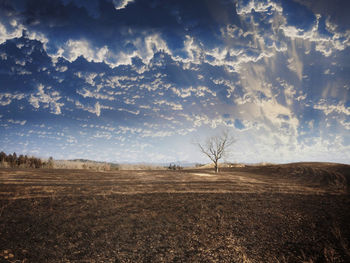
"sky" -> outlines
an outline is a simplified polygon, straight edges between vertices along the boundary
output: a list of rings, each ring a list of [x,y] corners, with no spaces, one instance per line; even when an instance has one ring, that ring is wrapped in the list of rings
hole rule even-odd
[[[237,139],[225,161],[250,163],[267,162],[281,163],[304,161],[322,161],[350,163],[350,15],[350,2],[346,0],[84,0],[0,0],[0,150],[8,153],[27,154],[45,158],[51,156],[55,159],[70,159],[81,158],[101,161],[162,163],[171,162],[209,162],[193,143],[227,130]]]

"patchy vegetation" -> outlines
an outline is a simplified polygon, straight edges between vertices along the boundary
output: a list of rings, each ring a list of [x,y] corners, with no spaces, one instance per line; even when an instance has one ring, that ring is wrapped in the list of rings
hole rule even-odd
[[[126,163],[122,164],[103,162],[88,160],[84,159],[64,160],[55,160],[51,157],[48,159],[43,159],[32,156],[22,155],[17,156],[17,153],[9,154],[2,152],[0,154],[0,168],[38,168],[61,169],[77,169],[99,171],[105,171],[128,170],[164,170],[167,168],[162,166],[149,164],[130,164]],[[177,165],[175,170],[178,169],[182,169],[182,166]]]
[[[0,167],[3,168],[53,168],[54,164],[51,156],[47,161],[43,161],[39,158],[34,157],[32,156],[22,155],[22,154],[18,156],[15,152],[12,154],[7,154],[3,152],[0,152]]]
[[[119,165],[102,162],[98,162],[87,160],[55,160],[54,163],[53,168],[56,169],[80,169],[89,170],[102,171],[119,170]]]
[[[210,169],[203,169],[172,171],[127,171],[99,172],[78,170],[26,169],[0,169],[0,262],[350,262],[349,193],[342,187],[333,187],[333,180],[315,179],[319,176],[333,178],[333,172],[348,178],[350,165],[312,164],[301,164],[254,166],[223,168],[219,175]]]

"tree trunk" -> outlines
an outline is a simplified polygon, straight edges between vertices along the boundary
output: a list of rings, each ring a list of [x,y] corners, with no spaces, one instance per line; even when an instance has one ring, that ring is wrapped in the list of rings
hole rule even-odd
[[[214,163],[215,173],[218,173],[219,172],[218,163],[216,162]]]

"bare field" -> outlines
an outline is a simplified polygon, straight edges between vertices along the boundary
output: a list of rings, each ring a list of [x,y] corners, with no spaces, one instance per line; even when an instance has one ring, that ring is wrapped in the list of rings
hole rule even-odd
[[[350,166],[324,163],[301,163],[297,164],[225,168],[218,175],[209,170],[202,169],[175,171],[131,171],[99,172],[80,170],[0,169],[0,262],[350,262],[350,200],[349,196]]]

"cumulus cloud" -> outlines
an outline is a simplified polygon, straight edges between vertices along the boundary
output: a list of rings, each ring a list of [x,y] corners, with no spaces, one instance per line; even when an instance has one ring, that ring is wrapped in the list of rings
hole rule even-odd
[[[68,67],[66,66],[59,66],[61,67],[57,67],[56,70],[63,73],[64,72],[68,70]]]
[[[213,129],[221,125],[222,125],[226,126],[227,124],[223,119],[218,116],[216,116],[213,118],[205,114],[193,114],[181,113],[178,115],[184,118],[189,122],[191,123],[192,127],[196,128],[200,127],[204,125],[207,125]]]
[[[172,53],[168,47],[166,41],[158,34],[153,34],[149,35],[144,38],[137,38],[133,43],[134,45],[137,49],[137,54],[144,62],[144,63],[148,64],[153,57],[155,53],[161,51],[163,52],[171,55]]]
[[[112,138],[112,134],[109,132],[102,131],[104,132],[99,131],[97,132],[92,136],[95,138],[101,138],[106,140],[110,140]]]
[[[161,131],[154,129],[147,129],[140,127],[135,127],[119,126],[116,132],[116,134],[127,134],[129,133],[134,135],[135,134],[142,138],[159,138],[168,137],[173,135],[177,132],[176,131],[162,130]]]
[[[350,130],[350,121],[347,121],[343,119],[339,121],[341,122],[340,123],[346,130]]]
[[[26,29],[26,31],[24,31],[24,36],[28,39],[32,40],[36,40],[40,42],[44,45],[44,46],[46,50],[46,45],[48,44],[49,40],[45,34],[41,32]]]
[[[191,62],[192,63],[196,63],[196,64],[200,63],[201,55],[203,53],[199,45],[194,41],[194,37],[193,37],[189,35],[184,36],[186,37],[184,41],[184,50],[187,54],[188,58],[183,59],[179,57],[176,57],[177,59],[182,61],[185,63]]]
[[[304,29],[295,27],[296,26],[292,26],[285,24],[280,26],[280,28],[284,33],[284,35],[293,39],[302,39],[305,41],[309,41],[315,44],[315,50],[320,52],[326,57],[330,56],[336,51],[341,51],[350,46],[350,31],[345,33],[337,32],[335,27],[330,24],[332,23],[328,21],[328,26],[327,27],[329,31],[332,35],[330,36],[320,34],[319,27],[319,23],[321,16],[317,14],[316,19],[314,26],[310,30],[306,31]]]
[[[21,120],[23,121],[18,120],[8,119],[8,122],[14,124],[18,124],[22,126],[26,124],[27,121],[25,120]]]
[[[94,105],[94,106],[89,105],[85,105],[83,104],[78,100],[77,99],[74,103],[77,108],[77,109],[81,109],[85,111],[87,111],[91,113],[96,115],[98,118],[101,114],[101,110],[104,109],[113,110],[114,108],[110,106],[102,105],[101,105],[98,100]]]
[[[0,93],[0,105],[2,106],[6,106],[12,103],[13,100],[21,100],[26,97],[24,93],[18,93],[14,94],[8,93]]]
[[[51,87],[45,87],[44,85],[40,84],[39,84],[37,88],[37,92],[33,94],[31,94],[28,101],[33,107],[39,109],[41,103],[43,106],[43,108],[50,108],[50,112],[54,114],[59,115],[61,114],[61,108],[64,104],[65,103],[61,102],[58,101],[62,98],[61,97],[58,91],[54,91]]]
[[[171,90],[178,96],[182,98],[184,98],[194,95],[198,97],[202,97],[206,95],[207,94],[211,94],[212,96],[216,96],[216,93],[212,91],[207,87],[203,86],[199,86],[196,88],[192,87],[186,88],[178,88],[172,87]]]
[[[119,10],[124,8],[130,3],[134,2],[134,0],[113,0],[114,5],[116,10]]]
[[[132,59],[136,57],[141,58],[144,63],[148,64],[156,52],[164,52],[170,54],[172,54],[166,43],[159,34],[142,34],[142,35],[130,41],[135,48],[136,49],[130,52],[125,52],[124,50],[105,45],[101,47],[95,45],[87,39],[69,39],[64,44],[57,47],[56,53],[48,53],[56,64],[57,59],[61,57],[71,62],[75,61],[78,57],[83,56],[88,62],[103,62],[113,68],[123,65],[132,65]]]
[[[87,40],[73,40],[69,39],[62,47],[60,47],[56,54],[51,55],[54,57],[63,57],[67,60],[71,62],[76,60],[79,56],[83,56],[87,61],[92,62],[90,61],[97,62],[101,62],[106,60],[109,51],[107,46],[105,46],[101,48],[95,47]]]
[[[96,91],[92,91],[85,88],[81,89],[83,90],[77,90],[76,92],[80,95],[85,98],[89,98],[102,99],[111,101],[115,100],[114,96],[106,95],[108,94],[103,94],[100,92]]]
[[[10,39],[22,37],[22,32],[24,28],[22,26],[18,26],[16,20],[12,19],[7,27],[0,21],[0,44],[4,43],[5,42]]]
[[[285,81],[284,80],[280,80],[280,85],[284,88],[284,92],[286,103],[289,107],[290,106],[294,103],[294,99],[295,97],[296,91],[294,86],[289,84]]]
[[[254,0],[248,1],[238,0],[236,6],[236,10],[238,15],[243,15],[250,14],[252,11],[262,13],[270,13],[274,11],[282,12],[282,7],[276,3],[272,1],[262,1]]]
[[[96,114],[96,116],[100,116],[101,112],[101,107],[99,103],[100,102],[96,102],[94,106],[94,107],[89,106],[85,106],[81,103],[78,100],[77,102],[76,100],[75,105],[78,109],[83,109],[81,110],[87,111],[91,113]]]
[[[171,107],[172,110],[183,110],[183,106],[180,104],[174,102],[170,102],[165,100],[157,100],[159,101],[155,101],[154,104],[159,105],[165,105]]]
[[[328,104],[326,100],[322,99],[319,102],[313,106],[313,108],[319,110],[323,111],[325,115],[328,115],[333,113],[342,114],[349,116],[350,116],[350,107],[346,107],[344,104],[344,102],[340,102],[337,104]]]

